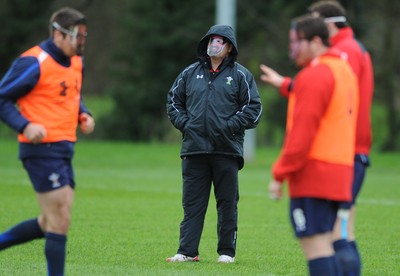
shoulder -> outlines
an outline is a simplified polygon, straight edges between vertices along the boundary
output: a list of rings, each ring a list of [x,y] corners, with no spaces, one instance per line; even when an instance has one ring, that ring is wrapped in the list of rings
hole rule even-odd
[[[184,68],[177,76],[174,83],[180,85],[178,84],[184,83],[194,75],[199,74],[199,68],[201,67],[200,62],[195,62]]]
[[[353,38],[349,38],[340,42],[336,45],[334,46],[341,50],[349,54],[362,54],[363,51],[361,46],[359,42],[355,39]]]
[[[365,53],[367,53],[366,49],[356,38],[352,37],[346,37],[334,44],[334,47],[344,52],[347,56],[347,58],[354,69],[356,69],[354,67],[363,62],[363,57]]]
[[[21,56],[15,60],[10,68],[6,74],[0,82],[0,89],[19,96],[21,95],[25,95],[37,82],[40,77],[41,71],[39,62],[37,58],[33,56]]]
[[[249,69],[248,69],[239,63],[235,62],[234,67],[233,65],[233,70],[239,73],[239,75],[243,76],[247,78],[251,77],[252,79],[253,77],[253,76]]]
[[[334,78],[333,73],[331,69],[328,65],[321,63],[317,63],[315,64],[311,64],[300,71],[296,77],[295,84],[298,88],[305,88],[303,87],[314,88],[320,90],[328,89],[329,91],[333,87],[334,83]],[[308,89],[303,89],[306,90]]]
[[[20,75],[24,72],[28,71],[31,73],[35,71],[40,71],[39,61],[37,57],[27,55],[29,56],[21,56],[16,59],[13,63],[11,69],[15,74]]]
[[[38,57],[41,52],[42,52],[42,49],[37,45],[27,50],[21,54],[21,57],[27,56],[31,56]]]
[[[200,63],[201,62],[196,62],[191,64],[185,68],[184,69],[184,70],[179,74],[183,76],[188,75],[194,72],[201,66]]]
[[[250,71],[244,66],[239,63],[235,62],[234,65],[234,69],[236,70],[250,73]]]
[[[298,77],[300,77],[309,80],[313,80],[312,83],[317,83],[321,78],[323,79],[332,74],[331,71],[330,67],[326,64],[322,63],[318,61],[316,61],[304,68],[299,72]]]

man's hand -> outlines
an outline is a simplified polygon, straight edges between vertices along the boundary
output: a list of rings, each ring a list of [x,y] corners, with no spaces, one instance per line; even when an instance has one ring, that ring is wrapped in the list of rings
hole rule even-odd
[[[94,119],[89,114],[85,113],[81,113],[79,117],[80,127],[81,131],[85,134],[89,134],[93,132],[94,131],[95,123]]]
[[[34,123],[30,123],[24,128],[23,133],[23,135],[30,141],[34,144],[40,143],[42,140],[47,134],[46,130],[43,125]]]
[[[282,196],[282,183],[277,181],[274,179],[270,181],[269,186],[269,195],[272,200],[279,200]]]
[[[284,77],[271,68],[263,64],[261,64],[260,67],[262,74],[260,77],[260,79],[264,82],[272,85],[276,87],[276,88],[280,88],[284,81]]]

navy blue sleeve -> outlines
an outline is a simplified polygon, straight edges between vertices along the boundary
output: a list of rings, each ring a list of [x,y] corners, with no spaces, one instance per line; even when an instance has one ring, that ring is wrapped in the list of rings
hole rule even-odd
[[[79,114],[84,113],[86,113],[90,115],[91,117],[92,115],[88,109],[83,102],[82,95],[81,93],[81,97],[79,110]],[[82,71],[82,80],[84,77],[84,72],[86,71],[84,69],[85,67],[83,62]],[[82,56],[82,58],[82,63],[84,60]]]
[[[0,120],[4,121],[5,123],[18,132],[21,133],[25,127],[29,122],[18,110],[15,105],[17,100],[30,92],[37,83],[40,76],[40,68],[38,60],[35,57],[29,56],[27,57],[21,57],[15,60],[13,64],[0,83]]]
[[[88,109],[83,102],[81,98],[79,110],[79,114],[84,113],[86,113],[92,116]]]

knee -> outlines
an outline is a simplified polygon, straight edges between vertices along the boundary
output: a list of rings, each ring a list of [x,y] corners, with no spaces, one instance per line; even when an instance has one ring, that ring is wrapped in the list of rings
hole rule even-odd
[[[60,212],[59,212],[57,221],[59,230],[61,233],[62,234],[66,234],[68,231],[70,224],[71,220],[71,216],[70,209],[66,207],[64,207],[60,209]]]
[[[71,216],[70,212],[68,208],[62,208],[58,210],[59,211],[53,213],[48,216],[43,216],[42,220],[44,224],[44,228],[45,232],[51,232],[64,235],[67,234],[70,224],[71,220]]]
[[[358,269],[358,261],[357,256],[354,252],[350,247],[345,247],[337,250],[335,250],[335,256],[345,276],[346,275],[359,275],[359,273],[357,273]]]
[[[65,212],[61,215],[60,220],[60,232],[61,230],[63,234],[66,234],[68,231],[71,221],[71,217],[70,212]]]

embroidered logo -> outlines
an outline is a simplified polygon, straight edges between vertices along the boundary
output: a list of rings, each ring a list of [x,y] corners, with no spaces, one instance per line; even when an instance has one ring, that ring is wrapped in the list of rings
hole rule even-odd
[[[197,75],[196,79],[197,78],[198,79],[202,79],[203,77],[203,75]]]
[[[62,81],[60,84],[60,85],[62,89],[60,93],[59,94],[59,95],[64,96],[68,95],[67,94],[67,91],[68,87],[65,82],[66,81]]]
[[[57,188],[61,186],[60,181],[59,183],[59,179],[60,175],[56,173],[52,173],[48,178],[52,183],[52,188]]]
[[[303,210],[299,208],[297,208],[293,210],[293,214],[292,214],[294,222],[296,227],[296,231],[301,232],[306,230],[306,218],[305,218]]]
[[[227,80],[226,84],[231,85],[231,83],[233,80],[234,79],[230,76],[229,76],[226,78]]]

